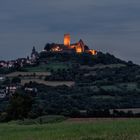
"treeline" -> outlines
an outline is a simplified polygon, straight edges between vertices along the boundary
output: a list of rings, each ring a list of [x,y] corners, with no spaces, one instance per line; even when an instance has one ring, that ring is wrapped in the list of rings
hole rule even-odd
[[[108,68],[100,69],[98,68],[94,69],[95,74],[94,75],[90,74],[90,70],[88,75],[81,75],[77,81],[75,82],[80,83],[94,83],[96,85],[111,85],[119,83],[137,82],[140,82],[140,67],[135,65],[131,66],[127,66],[115,68]],[[83,72],[84,74],[84,69]]]
[[[127,66],[115,68],[105,68],[103,69],[97,68],[93,70],[81,69],[78,65],[74,67],[73,67],[70,69],[65,69],[51,70],[51,74],[52,73],[50,76],[46,76],[45,80],[54,81],[76,81],[76,83],[88,83],[93,85],[93,84],[98,86],[105,85],[111,85],[119,83],[137,82],[139,83],[140,81],[140,67],[138,66],[132,65],[134,66]],[[95,74],[92,74],[93,73]]]
[[[83,65],[87,65],[92,66],[98,64],[106,64],[104,65],[111,64],[124,64],[135,65],[131,62],[127,63],[128,62],[123,61],[108,53],[105,54],[101,52],[97,52],[99,53],[96,55],[91,55],[87,53],[78,54],[76,53],[63,53],[47,52],[41,52],[39,58],[40,63],[41,61],[48,60],[48,61],[53,59],[53,61],[57,61],[66,62],[66,61],[75,63]]]
[[[51,75],[50,76],[46,76],[45,79],[47,81],[76,81],[76,79],[82,75],[83,75],[82,71],[80,71],[78,65],[77,67],[75,66],[70,69],[60,69],[53,71],[55,70],[51,70]]]
[[[75,87],[71,88],[66,86],[52,87],[46,86],[41,84],[31,83],[33,82],[30,83],[25,85],[25,87],[35,87],[39,90],[38,91],[37,93],[33,91],[31,92],[26,92],[24,91],[24,87],[18,91],[12,96],[11,96],[9,100],[2,101],[0,104],[0,117],[1,121],[4,121],[28,118],[36,118],[40,116],[49,115],[62,115],[68,117],[136,117],[140,115],[138,114],[133,114],[133,112],[124,112],[114,111],[112,115],[110,112],[110,109],[131,108],[135,108],[140,107],[140,93],[136,92],[132,94],[125,92],[121,94],[116,92],[106,92],[101,90],[98,92],[92,92],[94,91],[88,88],[81,88]]]

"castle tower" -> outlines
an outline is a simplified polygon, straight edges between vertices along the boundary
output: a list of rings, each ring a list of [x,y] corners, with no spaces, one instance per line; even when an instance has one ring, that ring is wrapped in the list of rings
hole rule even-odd
[[[70,34],[64,34],[64,45],[66,46],[70,46]]]

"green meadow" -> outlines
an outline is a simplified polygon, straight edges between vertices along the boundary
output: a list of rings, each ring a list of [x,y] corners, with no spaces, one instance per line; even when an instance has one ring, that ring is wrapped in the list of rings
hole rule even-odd
[[[53,123],[45,124],[39,125],[41,124],[29,125],[20,125],[15,123],[17,122],[6,123],[0,124],[0,140],[140,140],[140,119],[97,119],[93,120],[77,121],[72,121],[68,120],[58,123]]]
[[[62,63],[58,62],[60,63],[54,62],[50,63],[46,64],[48,65],[42,64],[38,66],[33,67],[29,67],[25,68],[26,71],[31,72],[44,72],[54,70],[55,71],[59,69],[66,69],[71,68],[71,66],[64,63]]]

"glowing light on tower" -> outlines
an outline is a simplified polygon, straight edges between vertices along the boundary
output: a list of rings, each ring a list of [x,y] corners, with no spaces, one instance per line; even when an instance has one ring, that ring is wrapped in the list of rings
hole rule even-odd
[[[64,45],[66,46],[70,46],[70,34],[65,34],[64,37]]]

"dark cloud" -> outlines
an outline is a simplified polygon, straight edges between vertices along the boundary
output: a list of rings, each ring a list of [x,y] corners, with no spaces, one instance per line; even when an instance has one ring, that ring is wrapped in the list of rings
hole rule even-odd
[[[0,59],[10,59],[18,57],[22,57],[28,55],[33,45],[37,46],[38,50],[41,50],[46,42],[63,42],[63,34],[68,32],[71,33],[73,42],[79,40],[81,37],[92,48],[106,52],[110,52],[119,57],[126,60],[132,60],[137,63],[140,63],[139,57],[140,47],[139,48],[140,40],[140,0],[135,0],[131,1],[125,0],[111,1],[113,0],[76,0],[78,1],[72,0],[27,0],[23,1],[19,0],[1,0],[0,11]]]

